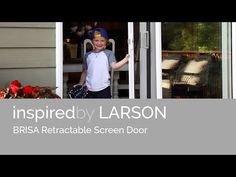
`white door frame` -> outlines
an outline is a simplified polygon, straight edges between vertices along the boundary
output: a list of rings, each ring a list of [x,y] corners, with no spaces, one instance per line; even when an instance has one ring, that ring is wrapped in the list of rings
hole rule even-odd
[[[133,22],[128,22],[128,52],[130,56],[128,65],[129,65],[128,69],[129,81],[129,97],[130,99],[134,99],[135,97],[134,76],[134,37]]]
[[[236,99],[236,22],[232,22],[232,98],[235,99]]]
[[[152,66],[152,73],[156,73],[155,74],[152,78],[152,83],[151,88],[155,88],[155,92],[150,92],[152,93],[151,98],[154,99],[161,99],[163,98],[162,91],[162,47],[161,28],[161,22],[154,22],[156,23],[151,23],[151,63],[153,63]],[[153,68],[154,67],[156,68]]]
[[[56,85],[57,89],[56,90],[56,94],[63,98],[63,23],[61,22],[56,22]]]
[[[140,49],[136,49],[139,50],[140,50],[140,58],[139,60],[140,64],[140,98],[142,99],[146,99],[147,97],[147,51],[149,48],[149,32],[147,30],[147,23],[145,22],[140,22],[139,24],[140,30],[138,36],[140,33],[140,39],[139,37],[140,43]],[[138,52],[139,52],[139,51],[135,51]]]
[[[221,34],[222,42],[221,40],[222,50],[222,55],[221,59],[222,65],[222,98],[224,99],[228,99],[232,98],[232,69],[231,44],[231,38],[232,40],[231,31],[231,24],[227,22],[222,22],[221,25],[222,30]]]
[[[143,99],[147,99],[147,79],[151,79],[151,99],[162,99],[162,85],[161,87],[162,79],[162,66],[161,68],[162,60],[162,50],[161,27],[161,22],[155,22],[150,23],[150,47],[149,44],[149,33],[146,28],[147,28],[147,23],[145,22],[140,22],[140,44],[141,42],[140,49],[140,98]],[[128,39],[129,53],[131,56],[129,62],[129,98],[135,98],[134,91],[134,56],[134,44],[133,39],[134,41],[133,23],[129,21],[128,26]],[[147,49],[150,49],[151,53],[151,78],[147,78]]]

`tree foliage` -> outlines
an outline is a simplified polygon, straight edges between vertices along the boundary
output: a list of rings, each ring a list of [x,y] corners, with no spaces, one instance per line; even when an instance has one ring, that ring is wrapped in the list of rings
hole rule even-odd
[[[162,23],[162,42],[163,50],[181,50],[202,51],[213,51],[220,50],[221,46],[221,28],[220,23],[216,22],[166,22]]]

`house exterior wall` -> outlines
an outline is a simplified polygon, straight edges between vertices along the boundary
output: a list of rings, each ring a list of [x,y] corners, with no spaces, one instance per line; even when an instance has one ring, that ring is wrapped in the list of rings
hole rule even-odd
[[[53,22],[0,22],[0,88],[6,87],[13,80],[18,80],[24,85],[52,86],[56,86],[56,24]]]

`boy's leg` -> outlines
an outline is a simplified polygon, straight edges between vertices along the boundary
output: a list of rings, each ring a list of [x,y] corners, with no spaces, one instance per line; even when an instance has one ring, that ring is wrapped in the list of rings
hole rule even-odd
[[[103,90],[96,92],[94,92],[88,91],[88,96],[87,94],[86,98],[105,98],[110,99],[111,97],[110,86],[108,87]]]
[[[99,91],[99,92],[98,96],[97,94],[98,98],[105,98],[110,99],[111,97],[110,86],[108,87],[103,90]]]

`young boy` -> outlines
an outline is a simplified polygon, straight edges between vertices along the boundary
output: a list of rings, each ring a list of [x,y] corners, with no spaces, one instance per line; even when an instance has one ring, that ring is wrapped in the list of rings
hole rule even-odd
[[[88,89],[88,94],[86,98],[111,98],[110,87],[110,76],[109,72],[110,66],[114,69],[118,69],[120,68],[127,63],[129,59],[129,55],[127,54],[121,61],[117,62],[114,53],[110,50],[106,49],[106,48],[108,41],[108,35],[105,29],[103,28],[96,28],[96,29],[92,31],[90,35],[94,48],[93,50],[85,54],[85,56],[83,64],[83,69],[80,80],[79,85],[81,85],[85,82]]]

